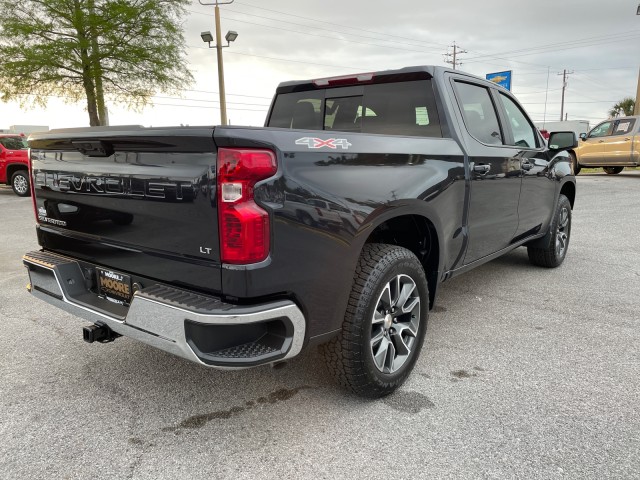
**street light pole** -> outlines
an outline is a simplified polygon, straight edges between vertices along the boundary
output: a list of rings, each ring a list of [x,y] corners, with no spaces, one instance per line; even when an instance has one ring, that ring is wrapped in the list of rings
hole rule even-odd
[[[635,101],[633,115],[640,115],[640,70],[639,68],[638,79],[637,89]],[[637,13],[635,14],[640,15],[640,3],[637,8]]]
[[[220,4],[231,4],[235,0],[229,0],[225,1],[215,0],[215,3],[203,3],[202,0],[198,0],[201,5],[215,5],[215,15],[216,43],[218,75],[219,85],[219,92],[221,116],[221,125],[227,125],[226,97],[225,92],[224,73],[222,49],[223,47],[221,40],[220,14],[219,7]],[[229,46],[229,39],[227,34],[227,46]],[[203,40],[206,41],[204,36],[202,36]],[[208,42],[211,49],[210,40],[209,42]]]
[[[226,98],[225,91],[224,74],[221,39],[220,14],[218,4],[216,1],[215,10],[216,43],[218,73],[221,116],[221,125],[227,125]]]

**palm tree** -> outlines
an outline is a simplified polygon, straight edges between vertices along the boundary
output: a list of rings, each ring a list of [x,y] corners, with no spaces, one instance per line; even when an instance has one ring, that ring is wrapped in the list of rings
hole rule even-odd
[[[634,110],[635,100],[631,97],[627,97],[622,100],[618,102],[613,106],[609,112],[610,118],[614,118],[621,115],[626,116],[632,115]]]

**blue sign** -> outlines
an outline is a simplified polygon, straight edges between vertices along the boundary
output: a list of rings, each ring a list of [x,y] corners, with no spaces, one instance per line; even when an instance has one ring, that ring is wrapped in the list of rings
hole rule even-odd
[[[510,91],[511,87],[512,71],[504,71],[502,72],[498,72],[486,74],[486,79],[495,83],[501,86]]]

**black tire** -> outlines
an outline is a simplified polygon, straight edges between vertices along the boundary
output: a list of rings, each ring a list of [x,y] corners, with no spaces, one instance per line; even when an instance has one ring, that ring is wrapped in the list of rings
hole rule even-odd
[[[341,332],[336,338],[321,347],[328,368],[341,384],[362,397],[377,398],[390,394],[405,381],[418,359],[424,340],[427,325],[429,304],[428,285],[424,269],[416,256],[408,250],[397,246],[381,244],[369,244],[364,247],[357,265],[352,288]],[[396,301],[394,304],[393,285],[395,285]],[[384,305],[392,305],[385,311]]]
[[[13,190],[15,194],[21,197],[27,197],[31,195],[29,179],[28,170],[19,170],[12,174],[11,181],[11,185]]]
[[[555,268],[562,264],[566,255],[569,246],[571,227],[571,205],[567,197],[561,194],[559,197],[555,213],[549,229],[549,233],[539,242],[533,246],[527,246],[529,259],[532,264],[548,268]]]
[[[568,152],[571,159],[571,164],[574,176],[579,174],[581,170],[581,166],[578,162],[577,157],[575,153],[570,151],[571,152]]]
[[[623,168],[625,167],[603,167],[604,172],[611,175],[618,174],[623,171]]]

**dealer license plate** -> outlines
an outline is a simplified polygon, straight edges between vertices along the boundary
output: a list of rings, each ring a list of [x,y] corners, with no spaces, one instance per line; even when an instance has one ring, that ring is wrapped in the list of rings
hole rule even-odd
[[[129,304],[132,296],[131,277],[127,275],[118,272],[107,270],[97,267],[98,289],[99,295],[113,302],[125,305]]]

